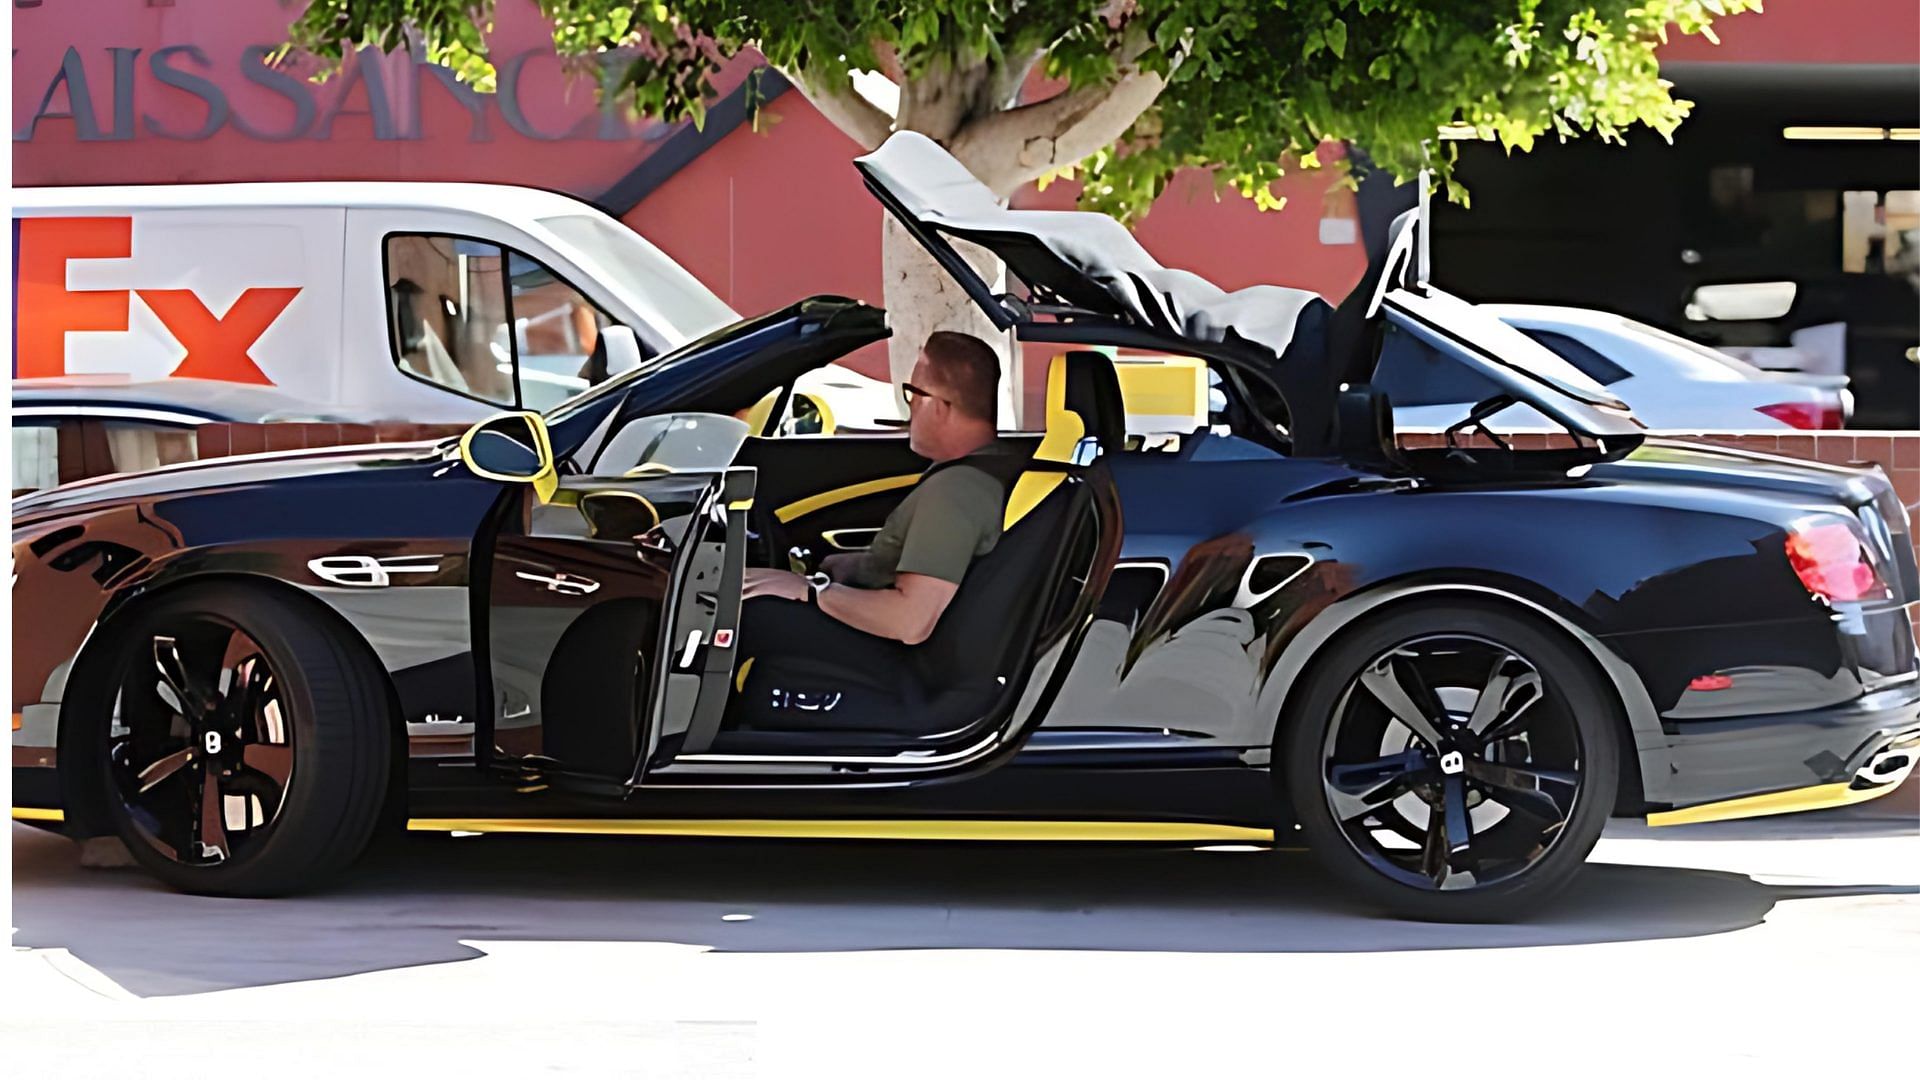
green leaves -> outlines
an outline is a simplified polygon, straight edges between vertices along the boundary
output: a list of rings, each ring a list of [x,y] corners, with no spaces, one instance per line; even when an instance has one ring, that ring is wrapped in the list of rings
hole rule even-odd
[[[1339,18],[1335,18],[1326,25],[1323,34],[1326,45],[1336,58],[1344,59],[1346,54],[1347,36],[1348,32],[1345,22]]]
[[[1453,146],[1426,150],[1441,125],[1463,125],[1511,150],[1526,151],[1543,138],[1597,137],[1617,141],[1638,126],[1669,138],[1689,110],[1660,78],[1654,50],[1673,32],[1711,36],[1713,19],[1759,10],[1759,0],[760,0],[537,0],[563,57],[589,57],[617,48],[630,60],[605,86],[628,106],[659,118],[700,120],[718,68],[740,50],[757,49],[773,65],[825,92],[846,91],[854,71],[884,70],[912,86],[934,73],[975,72],[978,86],[1019,86],[1029,64],[1071,88],[1107,86],[1127,69],[1162,73],[1168,86],[1118,143],[1055,172],[1083,180],[1082,204],[1128,219],[1143,214],[1180,168],[1211,169],[1217,184],[1267,207],[1276,203],[1269,187],[1289,168],[1308,165],[1322,141],[1346,141],[1365,151],[1373,166],[1410,178],[1428,154],[1449,197],[1465,198],[1451,176]],[[392,49],[410,41],[480,90],[492,88],[486,39],[492,0],[313,0],[291,31],[291,42],[333,69],[348,46]],[[983,93],[966,107],[966,123],[1004,105]]]

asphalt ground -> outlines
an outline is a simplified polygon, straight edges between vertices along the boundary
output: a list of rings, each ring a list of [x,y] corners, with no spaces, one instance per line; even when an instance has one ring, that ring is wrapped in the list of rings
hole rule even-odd
[[[389,841],[332,890],[273,902],[196,898],[169,892],[137,870],[83,870],[65,839],[14,825],[13,951],[0,974],[0,1058],[13,1076],[323,1076],[429,1070],[463,1076],[1214,1076],[1401,1072],[1486,1076],[1521,1070],[1663,1077],[1737,1066],[1745,1076],[1910,1067],[1920,944],[1920,785],[1844,811],[1656,830],[1617,820],[1566,897],[1530,922],[1495,926],[1419,925],[1362,912],[1304,853],[1125,846],[782,842],[502,836]]]

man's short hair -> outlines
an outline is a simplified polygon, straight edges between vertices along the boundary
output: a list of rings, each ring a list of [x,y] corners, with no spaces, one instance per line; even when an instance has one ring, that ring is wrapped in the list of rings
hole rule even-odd
[[[996,419],[1000,360],[991,345],[972,334],[952,331],[937,331],[930,335],[921,350],[935,368],[955,407],[967,415],[992,422]]]

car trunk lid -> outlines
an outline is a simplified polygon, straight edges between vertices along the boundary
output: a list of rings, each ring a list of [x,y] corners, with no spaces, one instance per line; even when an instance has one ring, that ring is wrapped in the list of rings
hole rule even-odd
[[[1652,438],[1624,460],[1596,465],[1587,473],[1590,478],[1648,483],[1700,484],[1762,491],[1812,504],[1824,503],[1845,511],[1858,522],[1867,541],[1870,556],[1900,604],[1920,600],[1920,577],[1909,516],[1889,479],[1879,469],[1839,466],[1737,449]]]

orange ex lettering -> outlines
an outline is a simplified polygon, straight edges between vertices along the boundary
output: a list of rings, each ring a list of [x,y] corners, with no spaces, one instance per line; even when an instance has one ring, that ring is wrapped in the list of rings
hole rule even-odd
[[[191,289],[140,289],[137,293],[188,352],[171,376],[272,385],[248,351],[301,290],[297,287],[258,287],[245,290],[223,316],[215,316]]]

